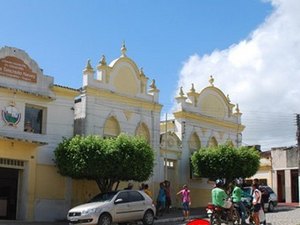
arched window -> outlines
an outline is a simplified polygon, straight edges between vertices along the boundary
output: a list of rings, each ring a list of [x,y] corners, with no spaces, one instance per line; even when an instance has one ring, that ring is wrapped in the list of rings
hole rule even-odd
[[[189,148],[191,152],[192,152],[196,150],[200,149],[201,145],[201,143],[199,138],[197,134],[197,133],[194,132],[191,136],[189,140]]]
[[[211,137],[208,144],[208,147],[214,147],[218,146],[218,143],[215,137]]]
[[[226,142],[226,144],[233,147],[234,145],[232,140],[230,139],[229,138]]]
[[[117,137],[120,133],[120,126],[117,120],[114,116],[110,116],[112,117],[109,117],[106,121],[104,125],[104,132],[103,136],[106,137]]]
[[[140,123],[137,128],[136,130],[136,134],[137,136],[141,136],[145,138],[149,144],[150,142],[150,133],[148,128],[146,124],[144,123]]]
[[[201,142],[197,134],[197,133],[194,132],[190,137],[189,142],[189,147],[190,155],[192,156],[193,153],[201,148]],[[193,172],[191,160],[190,158],[190,179],[195,179],[200,178],[193,173]]]

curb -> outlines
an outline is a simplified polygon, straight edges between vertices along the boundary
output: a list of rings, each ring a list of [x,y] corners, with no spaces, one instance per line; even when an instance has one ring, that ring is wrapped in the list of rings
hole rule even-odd
[[[205,216],[201,215],[203,216],[200,215],[198,216],[191,216],[190,215],[189,220],[184,220],[184,217],[183,216],[181,217],[167,218],[163,219],[159,219],[155,220],[154,224],[157,223],[175,222],[179,222],[180,221],[185,222],[195,219],[205,219]]]
[[[191,215],[189,218],[189,220],[184,220],[184,217],[182,216],[178,216],[174,217],[164,218],[158,219],[154,221],[154,225],[156,223],[162,223],[173,222],[177,222],[181,221],[183,222],[187,222],[194,219],[205,219],[206,217],[206,215]]]

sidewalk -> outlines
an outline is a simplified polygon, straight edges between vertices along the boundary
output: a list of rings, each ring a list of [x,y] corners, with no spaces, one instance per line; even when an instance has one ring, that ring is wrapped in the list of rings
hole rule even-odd
[[[183,214],[182,209],[176,208],[171,208],[169,213],[165,213],[163,216],[159,217],[155,220],[154,224],[159,223],[165,223],[169,222],[182,221],[184,217],[183,218]],[[30,222],[26,221],[10,220],[0,220],[0,225],[68,225],[68,221],[45,222]],[[190,211],[190,219],[201,218],[205,218],[206,214],[205,208],[191,208]]]
[[[296,208],[300,207],[300,204],[298,203],[278,203],[278,207],[293,207],[291,208],[295,207]]]

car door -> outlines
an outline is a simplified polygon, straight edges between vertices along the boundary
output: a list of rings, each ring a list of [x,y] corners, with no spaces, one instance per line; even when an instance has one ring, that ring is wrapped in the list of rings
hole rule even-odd
[[[130,219],[130,212],[129,192],[127,191],[121,191],[117,196],[114,202],[115,213],[114,220],[116,222],[129,221]]]
[[[144,213],[146,205],[145,199],[142,194],[137,191],[130,191],[129,194],[129,204],[130,216],[131,220],[139,220],[143,218]]]

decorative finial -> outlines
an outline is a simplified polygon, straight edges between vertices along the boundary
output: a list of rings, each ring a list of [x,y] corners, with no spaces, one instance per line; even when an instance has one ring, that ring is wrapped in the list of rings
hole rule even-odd
[[[181,98],[182,97],[184,96],[183,87],[181,85],[180,90],[179,94]]]
[[[121,49],[122,57],[126,57],[126,53],[127,49],[125,45],[125,41],[123,41]]]
[[[101,65],[106,65],[107,63],[106,64],[106,59],[105,55],[102,55],[102,57],[99,63]]]
[[[145,76],[145,75],[143,71],[143,67],[141,67],[139,73],[140,71],[140,76],[146,77]]]
[[[209,83],[212,85],[210,86],[214,86],[214,79],[212,75],[210,75]]]
[[[231,101],[228,93],[227,95],[227,99],[230,104]]]
[[[88,59],[86,66],[84,70],[85,71],[89,72],[93,72],[93,69],[90,62],[90,59]]]
[[[151,85],[150,83],[150,88],[155,90],[156,88],[157,90],[155,83],[155,79],[153,79]]]
[[[190,90],[192,93],[196,93],[195,92],[194,84],[192,82],[192,86]]]
[[[240,113],[239,105],[237,103],[236,108],[236,113]]]

